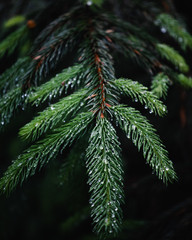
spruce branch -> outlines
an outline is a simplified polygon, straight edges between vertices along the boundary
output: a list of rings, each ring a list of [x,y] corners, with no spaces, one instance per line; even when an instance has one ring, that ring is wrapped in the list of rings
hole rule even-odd
[[[169,61],[176,66],[179,70],[179,71],[184,72],[184,73],[189,71],[189,67],[186,62],[184,58],[177,52],[179,51],[177,51],[171,47],[165,44],[160,44],[160,43],[156,45],[156,47],[161,56]]]
[[[27,101],[28,100],[26,100],[29,94],[30,90],[26,91],[25,93],[23,92],[22,91],[21,87],[17,87],[17,88],[11,90],[0,99],[0,128],[1,128],[9,122],[11,118],[14,114],[16,110],[17,110],[20,106],[23,111],[26,105]]]
[[[17,47],[21,46],[21,44],[25,41],[27,36],[28,30],[27,26],[23,26],[19,28],[14,32],[12,33],[0,43],[0,58],[2,58],[5,54],[6,52],[9,55],[11,55]]]
[[[0,188],[1,192],[9,194],[19,184],[21,185],[25,179],[26,179],[30,176],[34,175],[37,169],[41,170],[40,169],[52,159],[54,159],[59,152],[59,150],[63,150],[66,146],[71,144],[74,140],[80,136],[87,127],[93,118],[93,114],[91,112],[79,113],[74,119],[73,119],[67,123],[62,125],[58,128],[53,130],[53,133],[47,136],[43,139],[30,146],[23,154],[19,155],[17,159],[8,168],[4,175],[0,180]]]
[[[3,25],[4,29],[8,29],[15,26],[19,25],[25,22],[26,20],[26,18],[22,15],[18,15],[14,16],[5,21]]]
[[[167,110],[165,105],[151,92],[144,86],[136,81],[135,81],[128,79],[118,79],[111,82],[121,91],[123,95],[124,94],[131,97],[133,100],[134,101],[139,101],[140,103],[145,105],[145,108],[150,110],[150,113],[154,113],[160,115],[158,116],[162,116],[166,114]]]
[[[48,77],[51,71],[52,70],[56,68],[57,64],[59,64],[63,58],[66,53],[71,49],[74,43],[77,39],[76,39],[78,31],[77,26],[76,28],[72,28],[67,30],[66,29],[61,32],[56,36],[51,37],[45,46],[41,46],[38,50],[32,53],[32,60],[27,72],[24,76],[23,82],[24,82],[23,88],[25,89],[31,87],[31,85],[35,86],[39,85],[44,78]]]
[[[155,67],[154,63],[158,62],[155,51],[152,49],[150,49],[149,44],[148,44],[142,40],[132,35],[128,35],[128,36],[124,33],[113,32],[109,34],[110,39],[113,41],[114,46],[117,51],[121,53],[135,62],[150,73],[153,72],[154,67]],[[154,51],[153,56],[151,56],[151,51]]]
[[[70,86],[73,90],[74,86],[76,86],[80,85],[81,80],[83,73],[82,75],[83,68],[82,70],[82,65],[75,65],[64,70],[60,73],[56,74],[56,76],[50,79],[50,80],[36,88],[32,93],[29,98],[29,102],[31,102],[35,105],[38,106],[47,100],[53,100],[51,99],[60,96],[64,90],[66,94],[68,89]]]
[[[85,40],[81,48],[81,54],[80,58],[84,65],[86,66],[87,72],[85,84],[89,86],[90,84],[89,93],[88,102],[87,106],[93,111],[99,115],[103,118],[106,112],[110,112],[110,106],[116,103],[118,97],[115,93],[113,88],[109,84],[110,80],[114,79],[114,70],[112,57],[110,53],[109,54],[109,49],[104,38],[102,37],[97,37],[97,31],[99,27],[98,23],[90,21],[87,27],[87,31],[88,39]]]
[[[75,92],[75,93],[68,96],[62,99],[58,102],[49,106],[48,108],[38,114],[40,115],[36,117],[30,122],[20,129],[19,135],[24,139],[29,139],[33,141],[37,139],[43,134],[47,132],[48,130],[52,129],[60,122],[66,122],[68,118],[68,116],[75,116],[75,115],[85,104],[85,99],[87,95],[87,91],[84,89],[80,90]]]
[[[176,74],[175,73],[174,78],[176,81],[177,82],[179,83],[186,88],[192,88],[192,77],[185,76],[185,75],[181,73],[182,74]]]
[[[115,31],[123,34],[123,32],[125,37],[126,35],[129,39],[130,36],[133,36],[140,41],[145,42],[147,42],[153,44],[157,41],[155,37],[148,33],[144,28],[140,28],[139,25],[133,24],[127,21],[124,21],[118,17],[109,13],[110,14],[103,14],[101,17],[102,21],[109,22],[116,30],[116,27],[118,31]],[[113,31],[109,33],[113,33]]]
[[[160,73],[159,73],[155,76],[154,77],[152,80],[151,89],[153,94],[157,96],[158,98],[162,98],[165,99],[167,95],[168,89],[169,86],[171,82],[170,81],[169,77],[162,72]]]
[[[172,163],[168,157],[168,153],[152,125],[148,121],[141,113],[133,108],[119,104],[121,94],[129,97],[134,101],[139,101],[149,112],[164,116],[167,111],[166,107],[158,98],[166,96],[171,76],[185,86],[191,86],[191,79],[182,74],[178,74],[174,71],[189,72],[189,67],[180,53],[167,45],[158,42],[152,30],[150,34],[144,24],[140,24],[139,20],[144,19],[150,28],[152,16],[149,11],[145,15],[143,10],[148,4],[136,10],[139,18],[134,20],[132,12],[142,1],[132,2],[128,11],[130,15],[127,22],[95,6],[101,4],[103,0],[86,1],[82,0],[86,4],[81,4],[59,17],[45,28],[36,39],[31,50],[30,56],[25,59],[20,59],[0,77],[0,90],[3,94],[0,104],[1,125],[8,121],[16,109],[30,103],[37,106],[42,106],[47,100],[50,104],[53,98],[57,102],[44,109],[30,122],[20,129],[20,136],[25,140],[35,141],[9,167],[0,181],[0,192],[9,193],[26,179],[53,159],[68,145],[72,144],[76,139],[87,133],[86,143],[89,136],[89,141],[86,153],[82,153],[83,159],[87,156],[85,160],[90,188],[90,196],[91,213],[94,225],[94,231],[100,236],[109,237],[118,233],[122,222],[122,214],[121,205],[124,199],[123,186],[123,165],[120,156],[120,143],[113,124],[113,117],[120,127],[132,141],[137,148],[142,151],[144,157],[158,177],[166,183],[175,180],[176,176]],[[149,74],[159,73],[153,78],[151,87],[152,91],[138,82],[124,78],[116,79],[113,56],[114,52],[120,52],[135,64],[142,66]],[[76,158],[81,156],[76,151],[76,157],[62,165],[67,172],[66,179],[73,173],[73,166],[78,167],[79,162]],[[64,68],[65,64],[62,59],[72,49],[75,56],[72,67]],[[91,122],[93,127],[90,136],[87,131]],[[170,25],[170,35],[174,36],[177,30],[172,30]],[[190,45],[190,41],[184,43],[183,49]],[[54,75],[57,69],[64,69],[60,73]],[[170,67],[167,66],[166,60],[172,63]],[[183,33],[186,39],[191,37]],[[107,119],[111,118],[111,122]]]
[[[157,18],[155,22],[156,25],[160,26],[162,32],[165,33],[167,32],[169,35],[175,39],[183,50],[186,50],[187,47],[191,49],[192,49],[192,37],[186,29],[184,25],[177,19],[174,18],[170,15],[165,13],[161,13]]]
[[[152,168],[159,178],[163,180],[166,184],[169,180],[171,182],[176,179],[176,175],[173,166],[172,162],[168,159],[168,153],[161,141],[155,130],[145,117],[141,115],[138,111],[133,108],[124,106],[122,105],[111,107],[114,111],[114,115],[117,120],[119,125],[126,134],[127,138],[131,138],[131,139],[134,144],[139,150],[143,147],[143,155],[147,162]]]
[[[114,234],[119,231],[122,220],[121,204],[123,200],[123,173],[122,164],[119,153],[120,151],[120,144],[115,130],[109,121],[105,118],[101,118],[97,120],[96,125],[92,131],[89,141],[89,145],[86,152],[87,157],[86,164],[89,178],[88,183],[90,185],[91,199],[90,197],[91,210],[91,214],[95,225],[94,230],[99,234]]]
[[[13,65],[0,75],[0,90],[2,93],[2,95],[6,93],[8,90],[12,89],[20,84],[21,84],[22,76],[27,68],[29,63],[29,58],[27,57],[23,57],[25,58],[19,58]]]
[[[32,53],[34,53],[38,51],[40,49],[39,46],[45,46],[50,39],[54,37],[52,36],[57,36],[59,33],[65,29],[67,30],[68,29],[72,27],[70,26],[77,26],[76,22],[78,22],[78,18],[76,17],[81,15],[79,14],[82,14],[81,10],[83,10],[78,6],[77,6],[68,11],[67,13],[63,14],[57,18],[42,30],[37,37],[34,42],[32,49]],[[73,22],[71,22],[71,19],[73,19]],[[75,21],[76,19],[77,21]]]

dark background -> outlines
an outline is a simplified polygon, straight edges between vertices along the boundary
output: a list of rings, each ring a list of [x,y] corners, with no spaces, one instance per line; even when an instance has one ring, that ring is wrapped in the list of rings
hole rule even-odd
[[[117,239],[142,240],[192,240],[192,194],[191,190],[192,176],[192,95],[190,90],[184,90],[177,86],[173,86],[170,90],[166,103],[168,107],[169,115],[162,119],[150,117],[166,147],[173,162],[178,176],[178,181],[172,184],[166,186],[153,175],[151,174],[151,170],[145,163],[140,153],[129,143],[121,136],[123,144],[123,157],[126,163],[125,189],[126,199],[124,207],[124,215],[125,221],[123,227],[123,231]],[[64,174],[60,168],[60,159],[57,161],[53,162],[39,173],[32,177],[27,182],[8,197],[0,196],[0,239],[5,240],[11,240],[16,238],[22,240],[42,239],[53,240],[65,239],[88,240],[97,239],[93,233],[87,205],[89,197],[87,193],[88,191],[86,184],[86,173],[80,174],[78,172],[74,175],[75,179],[68,184],[60,185],[61,179]],[[31,118],[33,114],[30,109],[25,117],[22,111],[11,122],[5,132],[1,133],[0,147],[1,175],[7,167],[7,163],[14,159],[25,146],[17,137],[18,129]],[[192,22],[190,1],[184,0],[175,0],[175,5],[178,11],[185,20],[191,33],[192,33]],[[11,17],[10,2],[0,1],[0,19],[6,19],[7,12]],[[11,63],[3,62],[2,69]],[[63,155],[67,155],[70,150],[69,148]],[[82,147],[77,145],[77,149]]]

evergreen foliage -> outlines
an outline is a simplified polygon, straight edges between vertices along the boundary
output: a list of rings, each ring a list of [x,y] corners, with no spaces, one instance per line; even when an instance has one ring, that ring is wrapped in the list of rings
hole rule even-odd
[[[133,101],[139,101],[140,103],[145,105],[145,109],[148,109],[149,107],[149,112],[152,113],[154,112],[160,116],[161,116],[165,115],[166,111],[166,106],[159,100],[158,99],[156,95],[155,95],[151,92],[144,86],[135,81],[127,79],[119,79],[114,81],[115,85],[120,91],[126,95],[131,97]]]
[[[122,162],[119,154],[120,150],[120,144],[114,128],[109,121],[105,118],[101,118],[97,120],[96,125],[92,131],[89,141],[89,145],[87,149],[87,159],[86,163],[88,171],[89,178],[88,183],[90,186],[91,195],[90,202],[92,210],[92,217],[95,224],[95,229],[97,233],[102,233],[109,234],[118,232],[122,221],[121,204],[123,200],[123,175]]]
[[[72,117],[73,116],[84,106],[84,99],[86,95],[86,89],[82,89],[62,99],[58,102],[49,106],[46,110],[42,111],[39,115],[30,122],[23,127],[20,131],[20,136],[25,139],[28,139],[35,140],[38,138],[48,130],[54,128],[54,126],[58,124],[59,121],[65,122],[68,118],[68,116]]]
[[[36,37],[28,54],[22,59],[18,53],[18,60],[0,76],[0,89],[1,93],[0,106],[0,114],[1,128],[8,124],[11,118],[17,110],[34,105],[45,109],[39,112],[31,121],[21,128],[19,134],[23,140],[28,140],[30,145],[7,169],[0,181],[0,192],[8,194],[26,179],[34,174],[50,161],[56,158],[67,146],[71,146],[74,140],[86,135],[88,140],[84,162],[87,170],[90,198],[91,214],[94,225],[94,231],[100,236],[105,238],[118,233],[121,227],[123,216],[121,208],[124,201],[123,180],[124,167],[121,155],[121,145],[117,132],[117,128],[121,129],[143,155],[155,174],[166,183],[171,182],[177,179],[172,163],[164,146],[154,128],[146,117],[133,107],[121,103],[125,100],[122,96],[130,97],[133,102],[139,102],[151,113],[155,113],[162,117],[167,113],[167,108],[160,99],[166,97],[170,83],[175,81],[186,87],[191,87],[190,68],[185,57],[181,51],[191,47],[192,37],[178,20],[167,14],[161,13],[157,19],[151,15],[147,17],[139,7],[136,17],[127,21],[112,12],[108,13],[105,8],[105,1],[96,0],[94,1],[81,1],[75,6],[42,29]],[[124,76],[116,77],[115,69],[116,53],[123,55],[137,67],[145,70],[148,79],[147,86]],[[8,36],[0,44],[0,57],[12,54],[19,44],[26,41],[27,33],[33,24],[28,22],[28,25],[24,24]],[[159,36],[167,33],[179,42],[181,49],[159,41]],[[131,1],[128,13],[134,12],[139,1]],[[73,53],[75,59],[66,63],[66,57],[69,52]],[[69,161],[66,170],[74,167],[74,161]],[[150,25],[156,30],[157,36],[148,30]],[[148,8],[151,4],[141,6]],[[140,25],[141,20],[147,24]],[[147,88],[151,84],[151,91]],[[157,12],[162,11],[161,6]]]
[[[5,21],[4,25],[3,25],[5,29],[11,28],[12,27],[23,23],[23,21],[24,23],[26,19],[25,18],[23,15],[17,15],[11,18],[6,21]]]
[[[12,191],[17,185],[22,183],[26,178],[35,174],[37,168],[40,169],[47,163],[52,159],[55,158],[60,149],[62,151],[66,146],[71,144],[78,136],[80,134],[86,129],[92,118],[92,113],[88,112],[86,113],[81,113],[73,119],[67,123],[63,124],[53,131],[53,132],[43,139],[36,142],[36,144],[30,146],[23,154],[19,155],[17,159],[13,163],[7,170],[4,176],[1,180],[0,184],[2,192],[8,193]]]
[[[24,73],[30,61],[31,60],[27,57],[23,58],[19,58],[18,61],[9,68],[2,74],[1,73],[0,80],[0,88],[1,96],[9,90],[7,89],[14,89],[15,87],[19,87],[19,86],[21,83],[22,76]]]
[[[168,76],[163,73],[158,73],[152,80],[151,89],[154,94],[159,98],[163,98],[165,99],[167,95],[169,84],[170,86],[170,80]]]
[[[26,41],[26,40],[28,36],[29,31],[28,27],[24,25],[24,26],[19,27],[19,28],[5,38],[0,44],[0,58],[2,58],[5,54],[10,55],[17,49],[17,51],[20,47],[22,49],[24,43],[25,45]],[[22,51],[21,52],[22,54]]]
[[[191,88],[192,86],[192,78],[190,77],[185,76],[185,75],[181,73],[176,75],[176,80],[182,85],[186,88]]]
[[[69,87],[71,88],[78,83],[79,85],[81,71],[82,67],[81,65],[75,65],[77,66],[70,67],[66,69],[65,69],[54,77],[52,79],[36,88],[31,96],[29,96],[29,101],[38,106],[47,100],[52,100],[50,99],[55,98],[63,93],[64,89],[66,94]]]
[[[147,119],[143,116],[136,110],[132,108],[120,105],[113,107],[115,116],[121,128],[126,132],[127,138],[131,138],[132,142],[136,145],[139,151],[143,147],[143,155],[147,162],[152,168],[156,175],[165,182],[169,181],[173,181],[176,177],[172,164],[172,163],[168,158],[168,154],[151,124],[148,123]]]
[[[156,20],[156,24],[160,26],[163,33],[167,32],[168,34],[176,40],[183,50],[186,50],[186,48],[192,48],[192,36],[189,34],[184,25],[183,22],[179,21],[179,19],[176,19],[172,16],[166,13],[160,13]]]
[[[189,67],[186,63],[184,59],[177,51],[170,47],[164,44],[157,44],[157,48],[162,57],[166,58],[168,60],[172,63],[182,72],[187,72],[189,71]]]
[[[0,107],[1,116],[0,117],[1,123],[1,127],[9,122],[14,113],[16,109],[20,108],[24,110],[26,103],[25,99],[28,95],[29,90],[24,93],[22,92],[21,87],[16,87],[11,90],[1,98]]]

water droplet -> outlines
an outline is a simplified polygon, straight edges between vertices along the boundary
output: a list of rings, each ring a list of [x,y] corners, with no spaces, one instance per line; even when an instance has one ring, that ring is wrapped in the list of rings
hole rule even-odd
[[[49,95],[49,100],[53,99],[52,98],[52,94]]]
[[[136,126],[134,125],[132,125],[132,129],[135,130],[136,128]]]
[[[149,112],[151,115],[153,112],[152,108]]]
[[[100,150],[103,150],[103,146],[100,146]]]
[[[54,110],[55,109],[52,105],[51,108],[51,110]]]
[[[110,223],[110,219],[109,218],[105,218],[105,224],[107,227]]]
[[[87,5],[90,6],[92,5],[92,1],[88,0],[90,1],[87,1]]]
[[[103,159],[103,161],[105,164],[109,164],[108,163],[107,159]]]
[[[169,171],[169,169],[170,168],[166,167],[166,171]]]
[[[183,42],[183,38],[179,37],[178,40],[181,44]]]
[[[164,27],[162,27],[161,30],[162,33],[166,33],[167,31],[168,30]]]

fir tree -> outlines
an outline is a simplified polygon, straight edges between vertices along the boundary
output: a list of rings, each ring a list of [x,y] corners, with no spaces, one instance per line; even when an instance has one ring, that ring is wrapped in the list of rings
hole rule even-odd
[[[188,62],[185,52],[192,49],[192,37],[188,32],[182,21],[173,15],[165,13],[161,2],[155,4],[151,1],[129,1],[127,6],[123,1],[118,4],[125,4],[126,10],[118,14],[114,11],[112,1],[94,0],[91,1],[77,1],[64,13],[42,29],[38,28],[39,20],[31,20],[27,17],[9,19],[5,24],[5,28],[12,28],[12,22],[15,30],[1,39],[0,48],[0,58],[9,58],[15,54],[17,58],[13,64],[0,75],[0,83],[1,98],[0,105],[0,124],[2,130],[17,111],[32,106],[41,107],[37,116],[19,130],[19,135],[24,141],[28,140],[30,146],[15,159],[5,172],[0,181],[0,189],[2,193],[8,194],[43,167],[58,156],[67,146],[71,146],[78,139],[79,144],[85,138],[87,146],[84,157],[85,166],[87,170],[90,198],[91,215],[94,223],[94,230],[100,237],[108,237],[119,232],[123,219],[122,206],[124,199],[123,181],[124,177],[124,166],[121,156],[121,143],[118,136],[119,128],[143,154],[145,160],[160,179],[165,183],[172,182],[177,179],[172,162],[168,157],[168,153],[154,127],[142,113],[131,105],[130,101],[139,103],[148,111],[162,117],[167,113],[167,109],[161,99],[166,99],[170,84],[180,84],[184,87],[191,88],[192,84]],[[142,68],[146,73],[148,80],[145,87],[142,79],[135,80],[122,76],[116,77],[115,64],[117,54],[123,55],[138,68]],[[74,55],[72,61],[67,66],[65,59],[70,50]],[[73,161],[65,166],[68,172],[74,165]],[[29,16],[36,17],[36,12]],[[61,7],[65,1],[60,1]],[[40,10],[45,12],[47,8]]]

